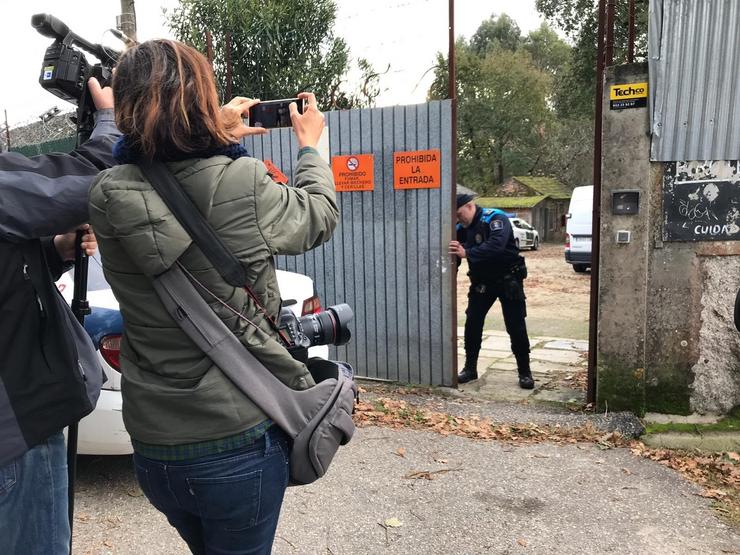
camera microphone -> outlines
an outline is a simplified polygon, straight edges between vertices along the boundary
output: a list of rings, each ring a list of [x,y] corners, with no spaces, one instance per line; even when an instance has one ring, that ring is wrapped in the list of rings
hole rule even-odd
[[[128,47],[136,46],[137,42],[118,29],[111,28],[110,31],[113,35],[124,43]]]
[[[31,19],[31,26],[35,29],[42,35],[54,39],[62,39],[66,38],[70,31],[67,25],[52,15],[43,13],[33,15]]]

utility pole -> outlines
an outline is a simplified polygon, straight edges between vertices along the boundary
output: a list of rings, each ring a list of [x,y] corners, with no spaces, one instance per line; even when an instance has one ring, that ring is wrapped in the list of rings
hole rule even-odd
[[[455,5],[454,0],[449,0],[448,31],[449,52],[448,57],[448,96],[451,101],[451,162],[451,218],[452,224],[450,234],[452,240],[456,239],[456,224],[457,220],[456,211],[457,161],[457,104],[456,81],[455,46]],[[450,282],[452,293],[451,297],[452,327],[453,333],[451,338],[452,360],[452,384],[456,387],[458,382],[457,345],[457,269],[456,263],[451,263]]]
[[[7,110],[4,110],[5,118],[5,124],[4,124],[6,135],[6,150],[10,150],[11,146],[10,131],[7,114]]]
[[[596,403],[597,371],[598,308],[599,302],[598,294],[599,286],[600,231],[601,225],[600,219],[602,170],[601,166],[602,150],[602,129],[605,58],[609,39],[607,35],[606,24],[608,8],[607,0],[598,0],[598,20],[596,74],[595,116],[594,137],[593,188],[592,241],[589,322],[588,376],[587,403]],[[613,7],[613,2],[609,0],[609,5]]]
[[[134,0],[121,0],[121,13],[117,19],[117,28],[133,41],[137,41],[137,38],[135,4]]]

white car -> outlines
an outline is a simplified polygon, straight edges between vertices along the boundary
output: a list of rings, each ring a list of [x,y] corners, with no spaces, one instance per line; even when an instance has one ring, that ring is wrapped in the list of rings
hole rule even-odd
[[[95,345],[105,373],[103,387],[95,410],[79,422],[78,453],[86,455],[125,455],[133,452],[129,436],[125,429],[122,418],[121,376],[120,371],[120,348],[122,328],[122,320],[117,302],[103,274],[98,252],[89,261],[88,289],[87,297],[92,313],[85,318],[85,328]],[[284,300],[297,300],[289,307],[298,316],[321,311],[320,299],[315,294],[313,280],[305,275],[277,270],[279,289]],[[69,271],[60,278],[57,285],[67,302],[71,304],[74,281],[73,271]],[[328,345],[309,348],[309,356],[328,358]]]
[[[531,250],[538,250],[540,242],[538,231],[535,228],[525,221],[519,218],[513,217],[514,218],[509,218],[514,232],[516,246],[521,249],[526,248],[531,248]]]

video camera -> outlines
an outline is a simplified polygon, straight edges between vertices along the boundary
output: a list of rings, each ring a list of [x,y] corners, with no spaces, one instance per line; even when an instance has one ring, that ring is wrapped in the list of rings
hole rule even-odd
[[[93,117],[94,107],[88,97],[87,80],[95,76],[103,87],[111,84],[113,67],[120,56],[119,52],[100,45],[91,43],[71,31],[66,24],[49,14],[36,14],[31,17],[31,24],[41,35],[54,39],[54,43],[47,48],[44,57],[39,82],[43,88],[60,98],[78,106],[76,122],[79,135],[89,135],[94,125]],[[82,50],[86,51],[100,60],[98,64],[89,64]],[[119,33],[115,33],[120,40],[123,36]]]

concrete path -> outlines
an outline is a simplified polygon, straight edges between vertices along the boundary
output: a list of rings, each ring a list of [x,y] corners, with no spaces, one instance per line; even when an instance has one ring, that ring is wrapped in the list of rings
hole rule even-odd
[[[351,444],[341,449],[326,477],[311,486],[288,489],[273,550],[277,555],[339,555],[392,554],[415,555],[522,554],[740,554],[740,533],[716,517],[709,500],[700,496],[702,489],[660,464],[632,454],[627,448],[607,449],[591,443],[571,444],[546,443],[521,445],[443,435],[430,431],[368,427],[359,429]],[[598,415],[564,410],[555,403],[520,402],[528,400],[583,402],[582,380],[585,369],[585,343],[555,338],[534,338],[532,358],[537,387],[533,392],[518,389],[514,362],[505,333],[486,332],[478,380],[456,390],[400,390],[399,396],[409,404],[455,416],[478,416],[502,423],[536,423],[566,428],[593,424],[597,429],[636,433],[641,425],[631,414]],[[133,476],[130,457],[83,457],[79,464],[75,527],[75,554],[183,554],[188,552],[178,535],[142,495]],[[364,401],[370,402],[387,394],[382,387],[365,385]]]
[[[580,385],[585,383],[585,376],[587,365],[588,342],[584,341],[551,337],[530,337],[531,346],[530,363],[536,386],[534,390],[523,390],[518,387],[515,357],[511,352],[509,336],[504,332],[485,330],[483,336],[483,340],[478,365],[479,379],[460,386],[460,391],[472,393],[487,399],[513,402],[525,399],[562,404],[583,404],[585,400],[585,391]],[[458,367],[463,368],[465,357],[463,336],[465,328],[458,328]]]
[[[360,429],[350,445],[341,450],[326,477],[312,486],[288,489],[274,547],[274,554],[378,554],[439,555],[556,553],[621,554],[716,554],[740,552],[740,536],[714,516],[708,500],[699,496],[700,489],[661,465],[632,455],[627,449],[602,450],[591,444],[561,446],[552,444],[520,446],[441,435],[431,432],[370,427]],[[79,468],[75,553],[186,554],[185,546],[163,517],[142,497],[134,481],[128,457],[104,457],[95,459],[85,458]]]

